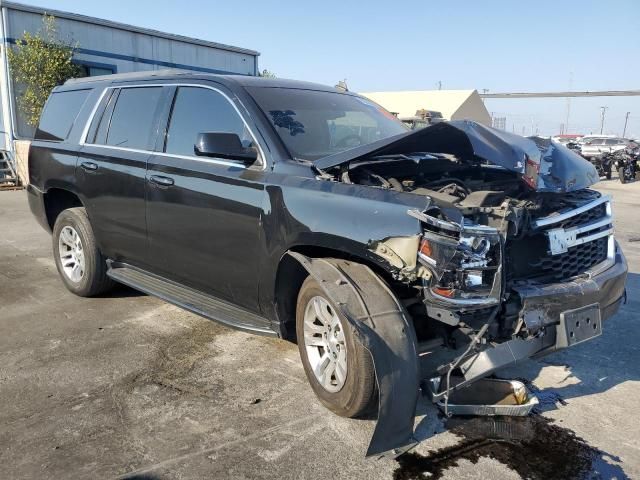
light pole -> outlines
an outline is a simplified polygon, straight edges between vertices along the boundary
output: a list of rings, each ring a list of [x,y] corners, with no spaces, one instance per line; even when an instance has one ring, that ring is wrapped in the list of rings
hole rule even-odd
[[[630,113],[631,112],[626,112],[623,133],[622,137],[624,138],[625,137],[628,120]]]
[[[601,106],[601,124],[600,133],[602,136],[603,132],[604,122],[605,117],[605,113],[608,108],[607,106]]]

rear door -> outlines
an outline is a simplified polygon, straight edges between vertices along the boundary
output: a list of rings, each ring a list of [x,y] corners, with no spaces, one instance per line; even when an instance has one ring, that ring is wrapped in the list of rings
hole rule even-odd
[[[77,178],[80,190],[84,196],[83,200],[102,251],[110,258],[144,266],[147,259],[147,249],[145,215],[145,183],[146,165],[158,134],[159,115],[165,90],[160,86],[144,87],[125,87],[107,88],[86,136],[78,163]]]
[[[147,172],[147,221],[150,252],[154,270],[164,276],[258,313],[258,274],[261,212],[264,198],[265,174],[262,157],[253,165],[217,158],[199,157],[194,154],[194,145],[198,132],[225,132],[238,134],[246,147],[258,143],[227,92],[221,88],[193,85],[175,86],[175,93],[170,109],[165,141],[157,147],[159,151],[149,160]]]

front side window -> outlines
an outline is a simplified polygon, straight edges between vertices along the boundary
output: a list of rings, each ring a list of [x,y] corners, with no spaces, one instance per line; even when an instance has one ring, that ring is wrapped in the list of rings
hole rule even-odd
[[[249,132],[239,114],[223,94],[207,88],[193,87],[179,87],[177,91],[172,109],[166,141],[165,152],[176,155],[195,156],[194,147],[198,134],[207,132],[228,133],[236,133],[245,147],[251,146],[252,140]]]
[[[103,116],[100,127],[104,121],[108,123],[108,130],[105,143],[112,146],[145,150],[150,150],[157,119],[156,113],[161,95],[162,87],[139,87],[135,88],[125,88],[121,89],[109,121],[108,115]]]
[[[293,157],[308,160],[313,160],[392,136],[408,132],[408,128],[391,114],[378,105],[362,97],[334,92],[272,87],[249,87],[247,89],[271,123]]]
[[[34,137],[41,140],[60,141],[65,140],[69,134],[77,116],[89,95],[90,89],[67,91],[52,93],[47,102]]]

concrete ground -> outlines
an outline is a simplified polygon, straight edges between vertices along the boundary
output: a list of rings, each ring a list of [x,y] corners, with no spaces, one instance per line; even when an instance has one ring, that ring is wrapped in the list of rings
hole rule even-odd
[[[393,460],[375,461],[363,459],[374,422],[340,419],[322,407],[315,398],[305,378],[295,345],[231,330],[124,287],[104,298],[84,299],[70,294],[59,280],[51,254],[50,238],[29,214],[24,192],[0,192],[0,478],[159,478],[163,479],[248,478],[392,478],[399,464]],[[640,183],[622,185],[615,180],[598,184],[601,190],[614,196],[617,234],[630,263],[629,300],[616,317],[606,323],[603,337],[535,362],[528,362],[507,374],[528,378],[546,394],[560,394],[567,402],[543,413],[607,454],[607,461],[618,465],[629,478],[640,478],[640,438],[637,416],[640,409],[640,297]],[[443,473],[444,478],[519,478],[517,472],[486,455],[473,462],[462,459]],[[434,408],[423,403],[420,409],[425,414],[419,429],[427,439],[416,450],[423,454],[459,442],[459,438],[443,430]]]

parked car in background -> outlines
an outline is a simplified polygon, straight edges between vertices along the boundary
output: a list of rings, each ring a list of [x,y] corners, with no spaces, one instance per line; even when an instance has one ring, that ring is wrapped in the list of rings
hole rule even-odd
[[[118,281],[205,317],[248,332],[296,340],[304,370],[318,400],[336,414],[352,418],[378,411],[378,420],[367,455],[398,455],[415,444],[413,429],[421,379],[439,387],[430,392],[435,403],[499,369],[530,357],[548,354],[600,336],[604,321],[616,313],[624,296],[627,264],[613,233],[610,199],[589,187],[598,180],[594,167],[573,152],[544,138],[529,139],[469,121],[441,122],[412,132],[382,107],[356,94],[310,83],[258,77],[179,73],[175,71],[117,75],[70,81],[54,90],[46,104],[30,150],[28,198],[33,214],[52,235],[53,256],[63,284],[79,297],[101,294]]]
[[[601,155],[604,153],[609,153],[624,149],[628,143],[628,140],[618,137],[595,137],[587,140],[582,144],[581,151],[582,156],[588,159]]]

